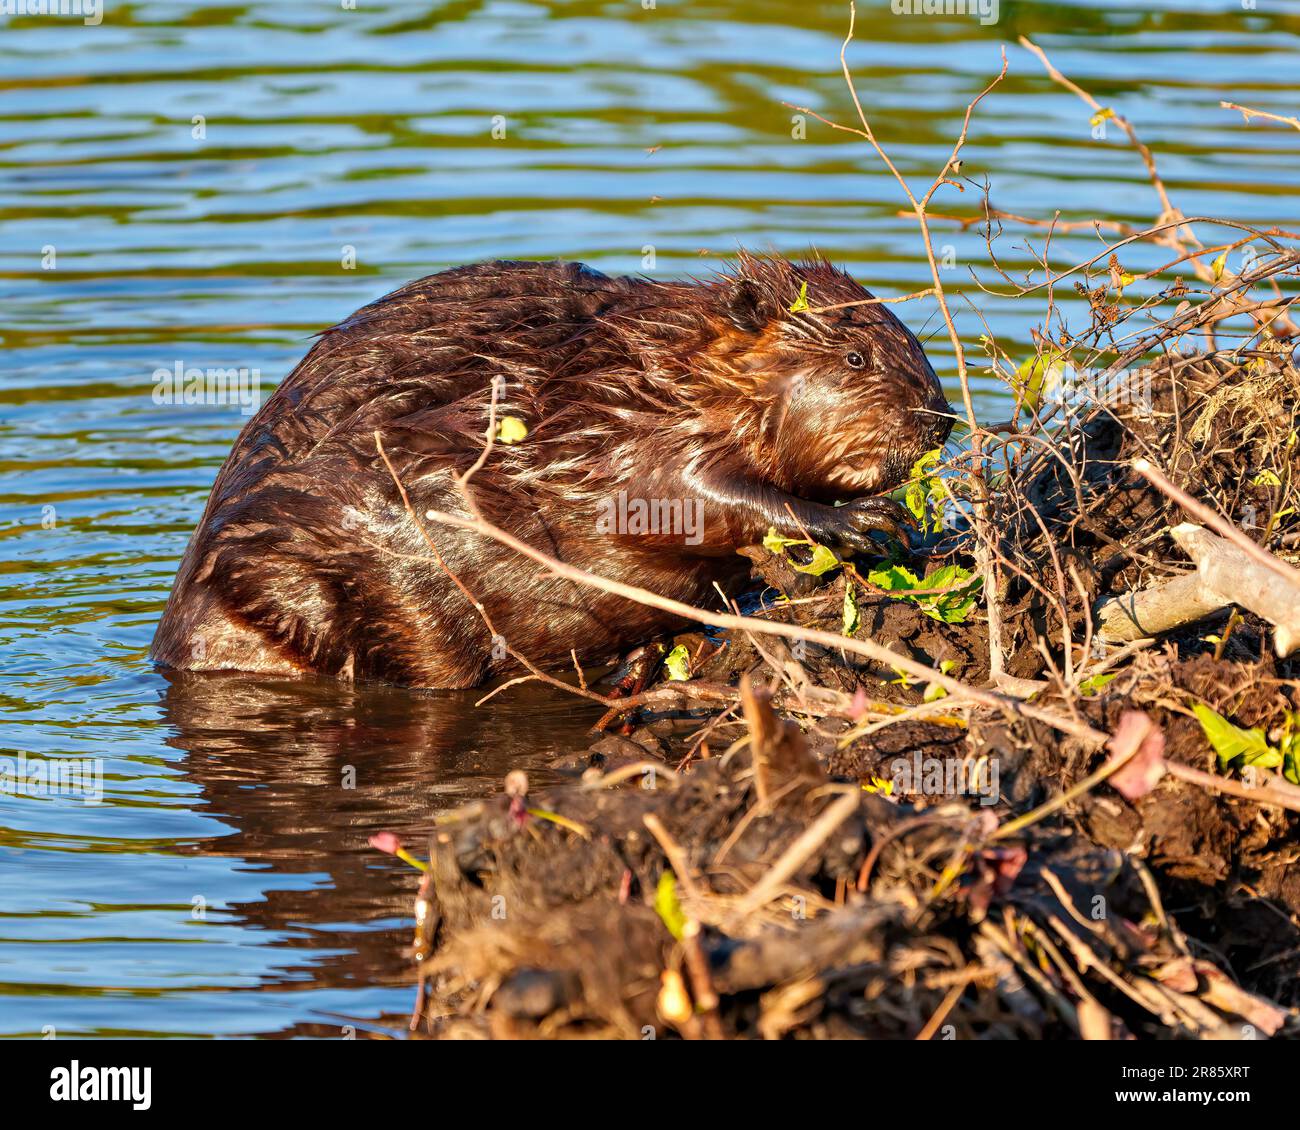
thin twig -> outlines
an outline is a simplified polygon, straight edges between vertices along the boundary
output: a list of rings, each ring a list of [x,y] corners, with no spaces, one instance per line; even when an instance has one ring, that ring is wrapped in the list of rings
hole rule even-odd
[[[1251,557],[1295,585],[1300,586],[1300,571],[1266,550],[1213,509],[1201,503],[1171,481],[1147,459],[1140,458],[1133,461],[1133,468],[1159,490],[1204,525],[1208,526],[1238,546]]]

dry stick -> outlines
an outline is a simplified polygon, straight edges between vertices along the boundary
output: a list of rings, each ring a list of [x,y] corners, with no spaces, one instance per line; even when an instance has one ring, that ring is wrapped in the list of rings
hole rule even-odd
[[[953,985],[929,1020],[916,1036],[915,1041],[929,1041],[940,1027],[967,987],[967,981]]]
[[[862,129],[843,126],[815,114],[818,119],[835,128],[858,134],[870,143],[902,190],[916,216],[933,282],[933,291],[952,342],[964,407],[976,461],[970,474],[977,490],[972,509],[976,532],[980,540],[980,570],[983,577],[989,630],[990,671],[994,678],[1006,669],[1002,640],[1002,620],[997,581],[996,539],[988,513],[988,495],[983,463],[980,458],[982,433],[975,414],[964,350],[945,294],[929,228],[927,209],[936,192],[944,185],[955,183],[949,175],[967,138],[974,108],[1005,78],[1008,64],[1003,50],[1001,71],[967,106],[960,131],[947,161],[924,195],[919,199],[875,136],[856,90],[847,59],[847,50],[854,37],[857,6],[851,0],[849,28],[840,50],[841,69]]]
[[[599,576],[549,556],[503,530],[483,520],[431,510],[425,516],[432,521],[472,530],[499,542],[537,562],[558,578],[570,580],[692,621],[735,631],[768,634],[849,651],[878,663],[888,665],[928,683],[937,684],[956,697],[1038,721],[1093,745],[1104,744],[1107,734],[1059,715],[1003,695],[970,686],[874,641],[856,639],[828,631],[725,613],[711,612],[626,583]]]
[[[1172,231],[1191,223],[1210,224],[1252,232],[1257,238],[1267,238],[1266,234],[1251,226],[1220,218],[1208,216],[1192,216],[1155,224],[1151,227],[1106,245],[1100,252],[1032,285],[1019,286],[1010,294],[985,288],[986,292],[996,297],[1022,297],[1063,281],[1100,263],[1122,248],[1140,242],[1160,242],[1162,246],[1175,246],[1151,238],[1167,231]],[[1196,252],[1184,254],[1170,266],[1185,260],[1199,266],[1199,259],[1215,248],[1207,248]],[[1291,265],[1290,249],[1274,244],[1278,254],[1285,256],[1281,267],[1285,269]],[[1275,306],[1274,301],[1262,305]],[[1235,312],[1249,312],[1245,309]]]
[[[806,313],[819,314],[837,311],[842,309],[874,305],[880,305],[900,303],[932,295],[936,290],[932,287],[928,287],[906,295],[885,298],[877,297],[822,306],[809,307]]]
[[[1228,101],[1220,101],[1220,107],[1240,112],[1243,116],[1244,121],[1248,123],[1253,117],[1257,117],[1290,125],[1300,131],[1300,118],[1280,115],[1269,112],[1247,107]]]
[[[1138,234],[1139,229],[1118,221],[1095,219],[1074,221],[1048,220],[1020,215],[988,206],[982,215],[965,217],[953,214],[930,213],[930,218],[958,224],[964,230],[987,223],[991,219],[1002,220],[1038,227],[1050,226],[1054,231],[1065,233],[1085,228],[1113,230],[1121,234]],[[896,214],[900,218],[914,218],[914,213],[900,209]]]
[[[1149,178],[1159,197],[1165,213],[1171,216],[1182,216],[1173,205],[1163,182],[1158,173],[1153,156],[1149,148],[1141,142],[1132,126],[1124,117],[1111,111],[1116,122],[1125,133],[1141,158],[1147,170]],[[1043,50],[1024,36],[1019,36],[1019,42],[1038,57],[1052,80],[1074,93],[1096,112],[1102,112],[1105,108],[1090,94],[1065,76],[1052,64]],[[1185,237],[1194,244],[1200,244],[1188,227]]]
[[[1228,778],[1205,772],[1177,762],[1165,761],[1165,769],[1170,775],[1190,783],[1209,788],[1237,797],[1300,812],[1300,789],[1274,774],[1256,769],[1256,775],[1266,778],[1266,784],[1252,786],[1241,783]]]
[[[689,862],[683,850],[657,816],[652,813],[646,813],[643,817],[643,823],[656,839],[668,860],[678,881],[689,897],[698,898],[701,893],[690,872]]]
[[[376,429],[374,436],[376,448],[398,491],[404,507],[438,565],[453,582],[475,610],[493,637],[502,640],[508,654],[526,668],[533,677],[547,684],[573,693],[608,706],[609,699],[593,692],[575,687],[540,670],[529,660],[505,644],[505,637],[497,632],[485,607],[450,568],[413,508],[407,491],[400,479],[382,443],[381,433]],[[457,481],[461,496],[474,514],[478,514],[477,506],[473,503],[466,485],[468,474]],[[496,390],[494,385],[492,418],[495,414]],[[491,447],[490,435],[487,450]]]
[[[1300,571],[1280,559],[1251,539],[1217,512],[1194,498],[1167,478],[1164,474],[1146,459],[1140,458],[1133,461],[1133,468],[1160,491],[1204,525],[1209,527],[1239,547],[1258,562],[1296,585],[1300,585]]]
[[[856,786],[826,808],[814,823],[797,838],[759,881],[747,892],[738,905],[738,914],[747,915],[767,903],[834,832],[861,807],[861,792]]]
[[[1221,610],[1232,601],[1231,597],[1208,588],[1198,572],[1191,572],[1158,584],[1106,597],[1095,605],[1094,611],[1099,627],[1099,637],[1108,642],[1120,642],[1170,631],[1198,621]]]
[[[1248,557],[1238,546],[1196,524],[1183,523],[1170,530],[1172,538],[1197,565],[1197,575],[1206,588],[1270,621],[1274,626],[1275,649],[1279,656],[1285,657],[1300,648],[1300,587],[1285,580]]]
[[[1060,950],[1052,941],[1046,932],[1031,919],[1027,917],[1023,919],[1025,931],[1056,965],[1076,1000],[1081,1035],[1086,1039],[1093,1038],[1109,1039],[1111,1014],[1088,990],[1079,974],[1066,961]],[[1104,1020],[1106,1035],[1096,1036],[1095,1031],[1088,1031],[1089,1026],[1085,1018],[1089,1016]]]
[[[1187,256],[1197,277],[1211,285],[1221,282],[1213,269],[1201,260],[1206,252],[1190,226],[1192,222],[1173,205],[1163,181],[1159,175],[1151,150],[1141,141],[1132,125],[1122,116],[1110,110],[1110,114],[1126,135],[1146,167],[1149,179],[1161,202],[1163,213],[1160,219],[1173,218],[1175,231],[1170,245],[1181,252],[1184,246],[1178,241],[1183,238],[1199,251]],[[1038,57],[1051,79],[1080,98],[1097,113],[1107,110],[1092,95],[1062,74],[1050,61],[1044,51],[1022,35],[1018,41]],[[1283,323],[1294,333],[1295,327],[1288,319]]]
[[[504,379],[496,376],[491,383],[491,397],[489,405],[489,419],[485,433],[485,443],[477,459],[456,481],[456,485],[471,512],[477,517],[481,516],[477,506],[468,487],[469,480],[484,466],[494,447],[496,435],[496,415],[500,392]]]
[[[979,932],[986,938],[1010,960],[1036,985],[1039,990],[1056,1008],[1063,1019],[1077,1032],[1079,1028],[1078,1012],[1075,1006],[1069,1002],[1038,967],[1026,959],[1012,934],[1012,926],[1007,925],[1005,936],[986,918],[980,925]]]
[[[706,1038],[712,1040],[723,1040],[725,1036],[717,1011],[720,1001],[712,981],[708,959],[704,952],[700,939],[701,926],[697,920],[691,918],[685,924],[681,941],[686,966],[691,985],[692,996],[703,1026]]]

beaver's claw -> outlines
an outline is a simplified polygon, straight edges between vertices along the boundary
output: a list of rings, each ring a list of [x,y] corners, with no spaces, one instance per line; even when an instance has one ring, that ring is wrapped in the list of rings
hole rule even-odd
[[[906,548],[910,548],[911,519],[907,511],[897,503],[887,498],[860,498],[834,509],[828,525],[828,537],[856,553],[879,551],[879,546],[868,536],[872,531],[883,532],[898,541]]]

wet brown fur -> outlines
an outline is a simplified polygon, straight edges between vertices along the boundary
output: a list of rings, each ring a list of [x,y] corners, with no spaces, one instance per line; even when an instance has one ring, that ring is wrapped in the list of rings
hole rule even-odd
[[[866,305],[819,313],[790,313],[804,282],[813,308],[868,299],[869,294],[830,264],[742,256],[734,270],[702,283],[613,278],[572,263],[499,262],[453,269],[413,282],[361,310],[325,333],[236,439],[187,551],[154,643],[154,659],[178,668],[320,673],[430,687],[468,686],[512,668],[465,597],[433,562],[374,447],[378,430],[419,515],[430,508],[466,512],[452,481],[481,454],[494,376],[505,377],[499,412],[523,420],[529,435],[513,447],[498,444],[469,487],[485,517],[548,553],[596,572],[689,602],[716,602],[714,583],[734,584],[748,569],[734,549],[759,540],[770,526],[862,549],[875,503],[829,506],[896,486],[915,459],[947,438],[949,408],[918,342],[884,305]],[[597,661],[674,624],[656,611],[549,577],[504,547],[465,530],[429,529],[448,565],[483,603],[512,647],[537,662]],[[622,490],[631,498],[699,500],[704,539],[689,546],[680,532],[611,534],[598,518]]]

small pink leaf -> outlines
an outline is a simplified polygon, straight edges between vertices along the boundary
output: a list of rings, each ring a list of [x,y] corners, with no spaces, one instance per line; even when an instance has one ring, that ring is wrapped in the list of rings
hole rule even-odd
[[[856,722],[861,720],[867,711],[868,703],[867,696],[864,688],[858,687],[854,694],[848,711],[850,719]]]
[[[394,855],[401,850],[402,846],[400,839],[393,833],[386,831],[370,836],[368,842],[371,847],[387,854]]]
[[[1128,800],[1133,801],[1152,791],[1165,773],[1163,752],[1165,743],[1164,734],[1146,713],[1139,711],[1125,711],[1107,746],[1114,759],[1129,758],[1127,762],[1109,777],[1110,784]],[[1137,752],[1130,754],[1136,745]]]

